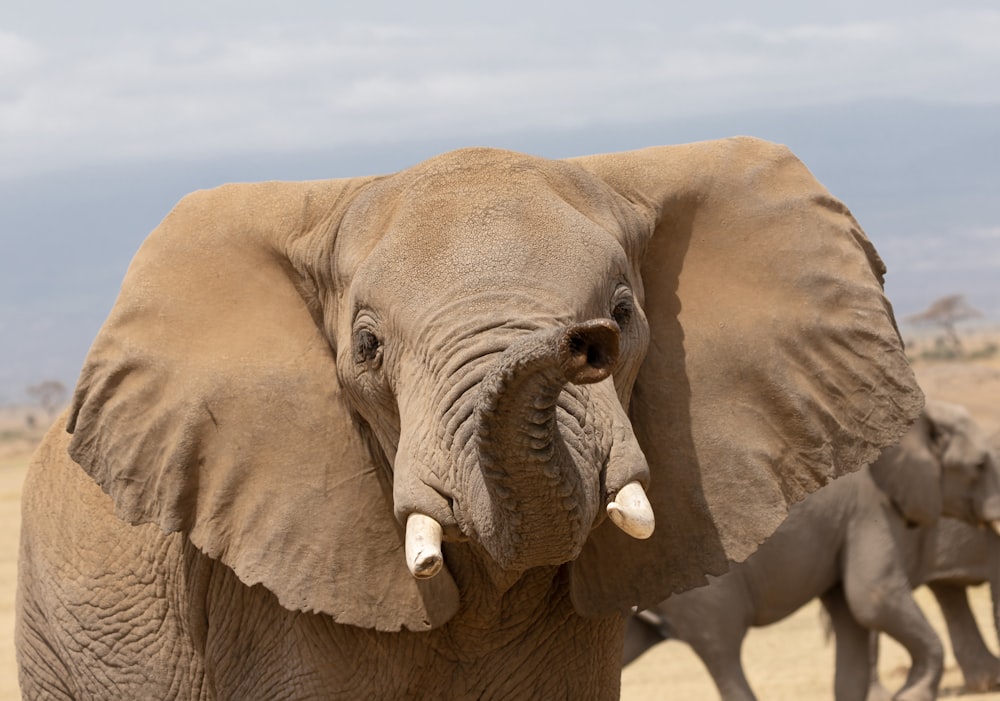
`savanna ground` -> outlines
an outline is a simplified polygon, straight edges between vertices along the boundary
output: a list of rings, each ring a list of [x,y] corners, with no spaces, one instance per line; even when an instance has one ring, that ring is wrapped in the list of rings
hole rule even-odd
[[[747,675],[760,699],[816,701],[832,699],[833,647],[825,634],[819,606],[814,602],[780,623],[764,628],[751,630],[744,645],[743,657]],[[24,410],[0,408],[0,613],[0,701],[19,699],[14,656],[13,635],[20,490],[31,451],[42,433],[42,426],[28,427]],[[966,405],[990,435],[1000,434],[1000,355],[963,362],[919,359],[922,344],[909,341],[919,379],[927,395]],[[660,699],[699,701],[718,698],[713,684],[697,657],[682,643],[668,640],[652,649],[624,671],[622,679],[622,701],[652,701]],[[881,665],[882,680],[893,689],[902,684],[910,661],[904,650],[883,635]],[[949,650],[940,698],[960,697],[966,701],[1000,700],[1000,691],[985,694],[961,695],[962,677]],[[997,651],[997,637],[990,624],[991,606],[987,589],[979,586],[970,593],[974,609],[990,648]],[[939,611],[926,589],[919,589],[916,597],[949,648]],[[970,351],[987,344],[986,336],[965,338]],[[33,411],[40,424],[46,423],[43,411]]]

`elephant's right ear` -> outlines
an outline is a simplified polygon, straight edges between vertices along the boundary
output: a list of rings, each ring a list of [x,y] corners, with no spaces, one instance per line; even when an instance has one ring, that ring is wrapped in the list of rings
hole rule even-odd
[[[365,433],[345,401],[336,372],[335,353],[325,329],[335,328],[336,293],[332,280],[334,243],[340,219],[367,179],[232,185],[187,196],[148,238],[132,262],[113,311],[89,351],[75,394],[67,429],[73,434],[69,453],[113,499],[118,516],[131,523],[153,522],[165,532],[182,531],[204,553],[225,563],[248,585],[263,584],[288,609],[321,612],[343,623],[385,630],[424,630],[444,623],[458,607],[457,589],[447,571],[431,580],[415,581],[405,566],[402,530],[393,517],[390,476],[374,460]]]
[[[639,272],[643,307],[650,329],[649,350],[636,378],[629,414],[650,468],[649,494],[657,525],[650,539],[637,542],[604,521],[592,534],[572,569],[573,600],[579,611],[597,615],[654,605],[674,592],[702,584],[706,573],[721,574],[731,561],[743,560],[784,521],[789,506],[836,477],[872,462],[882,448],[895,442],[917,415],[923,402],[882,288],[883,263],[846,207],[830,195],[787,148],[755,139],[739,138],[571,159],[610,186],[639,223],[623,223],[621,242]]]

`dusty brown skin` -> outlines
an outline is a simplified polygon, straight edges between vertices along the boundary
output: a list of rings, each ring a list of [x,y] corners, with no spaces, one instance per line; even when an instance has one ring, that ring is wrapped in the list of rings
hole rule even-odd
[[[940,641],[911,595],[912,587],[929,579],[936,568],[940,577],[946,565],[934,565],[933,541],[941,529],[942,514],[979,528],[1000,518],[1000,470],[990,445],[964,408],[929,399],[925,413],[898,445],[887,449],[871,467],[835,481],[795,506],[778,531],[747,560],[704,587],[676,595],[628,622],[625,641],[625,663],[668,636],[687,641],[705,663],[724,701],[753,701],[753,695],[740,662],[740,647],[749,628],[778,622],[818,596],[831,616],[836,642],[835,698],[839,701],[865,701],[869,691],[869,630],[885,631],[906,648],[914,661],[906,683],[895,698],[928,701],[935,698],[942,672],[943,652]]]
[[[781,523],[789,505],[836,476],[868,462],[903,433],[922,403],[881,288],[882,263],[849,212],[783,147],[743,138],[556,162],[482,148],[449,153],[392,176],[316,182],[231,185],[187,197],[148,238],[130,267],[119,299],[87,358],[67,420],[41,447],[25,483],[17,642],[25,698],[428,698],[617,698],[625,610],[653,604],[746,556]]]

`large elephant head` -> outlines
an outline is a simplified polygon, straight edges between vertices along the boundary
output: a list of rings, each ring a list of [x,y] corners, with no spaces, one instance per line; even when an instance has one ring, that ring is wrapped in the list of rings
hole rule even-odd
[[[466,586],[453,564],[474,560],[504,573],[564,564],[577,610],[595,616],[652,604],[747,556],[781,522],[789,505],[841,473],[865,464],[903,432],[922,404],[881,287],[882,263],[849,212],[782,146],[741,138],[558,161],[487,149],[457,150],[390,176],[310,182],[230,185],[189,196],[152,233],[133,260],[116,305],[86,360],[69,421],[72,457],[112,496],[120,518],[184,533],[199,549],[230,566],[246,584],[263,584],[289,609],[325,612],[340,622],[386,630],[432,628],[450,619]]]
[[[928,399],[921,415],[898,444],[886,448],[871,468],[872,477],[906,520],[915,525],[930,525],[943,515],[975,524],[990,524],[1000,530],[1000,467],[990,440],[964,407],[935,399]]]

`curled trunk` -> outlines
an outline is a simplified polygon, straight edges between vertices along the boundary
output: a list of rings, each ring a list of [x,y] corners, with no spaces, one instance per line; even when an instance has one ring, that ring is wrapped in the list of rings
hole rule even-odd
[[[593,523],[599,506],[600,472],[610,446],[601,444],[588,424],[588,392],[579,386],[608,378],[617,361],[619,330],[610,320],[596,320],[561,329],[536,332],[511,345],[484,379],[473,418],[480,468],[469,472],[469,491],[476,509],[473,521],[478,539],[503,568],[516,569],[564,562],[578,555]]]

